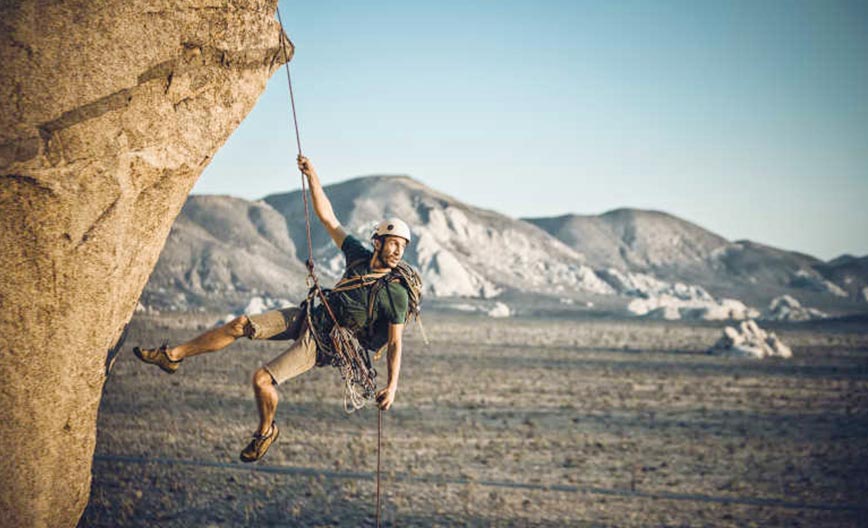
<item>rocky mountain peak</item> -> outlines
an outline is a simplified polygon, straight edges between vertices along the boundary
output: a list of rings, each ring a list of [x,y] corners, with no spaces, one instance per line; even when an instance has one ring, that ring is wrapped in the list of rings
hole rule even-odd
[[[825,309],[850,302],[864,303],[861,289],[849,294],[817,268],[818,259],[748,241],[733,242],[666,212],[621,208],[597,216],[575,215],[519,220],[488,210],[474,207],[404,175],[377,175],[354,178],[325,187],[337,215],[348,231],[367,243],[374,225],[387,216],[398,216],[410,224],[414,238],[404,257],[421,272],[429,298],[503,299],[515,295],[537,295],[581,307],[603,295],[628,313],[651,317],[741,318],[768,312],[763,308],[780,295],[791,295],[808,306],[823,305]],[[236,292],[235,305],[244,306],[243,295],[255,292],[271,299],[299,294],[289,284],[303,284],[304,270],[301,262],[308,256],[301,191],[271,195],[256,203],[228,197],[191,197],[172,233],[182,244],[167,246],[167,254],[155,272],[154,284],[180,284],[190,302],[212,295],[203,279],[209,276],[226,277],[228,286],[212,296]],[[314,215],[311,223],[314,258],[327,286],[343,272],[344,259]],[[272,270],[266,275],[280,278],[281,288],[269,283],[262,270]],[[192,247],[199,247],[200,257],[193,257]]]

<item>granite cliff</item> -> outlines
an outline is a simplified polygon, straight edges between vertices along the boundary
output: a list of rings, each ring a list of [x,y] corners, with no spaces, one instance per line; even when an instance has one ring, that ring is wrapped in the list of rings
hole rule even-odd
[[[97,412],[103,385],[125,328],[185,198],[204,167],[254,105],[272,73],[282,64],[281,33],[274,15],[277,0],[183,1],[140,0],[60,1],[0,2],[0,211],[0,252],[3,270],[0,285],[0,316],[4,330],[0,348],[0,439],[6,450],[0,462],[0,506],[6,526],[75,526],[88,501]]]

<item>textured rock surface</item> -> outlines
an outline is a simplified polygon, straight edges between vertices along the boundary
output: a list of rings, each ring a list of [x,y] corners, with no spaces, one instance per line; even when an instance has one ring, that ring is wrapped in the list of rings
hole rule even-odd
[[[827,314],[813,308],[802,306],[798,300],[791,296],[785,295],[776,298],[772,300],[763,318],[768,320],[787,321],[803,321],[826,318]]]
[[[668,283],[643,273],[623,273],[613,268],[597,270],[597,274],[618,293],[636,298],[629,303],[627,310],[636,315],[650,318],[672,320],[684,319],[707,320],[722,320],[729,319],[740,320],[757,317],[759,312],[736,299],[716,298],[700,286],[679,283]]]
[[[279,29],[274,16],[275,1],[119,1],[7,2],[0,4],[0,185],[0,252],[3,270],[0,285],[0,313],[4,330],[0,344],[0,404],[4,453],[0,467],[0,506],[6,526],[74,526],[87,503],[98,404],[112,354],[186,196],[208,161],[252,107],[280,62]]]
[[[724,327],[723,335],[709,350],[709,354],[725,355],[761,359],[771,357],[778,357],[787,359],[792,357],[792,350],[786,345],[772,332],[768,332],[761,328],[752,320],[743,321],[736,327]]]

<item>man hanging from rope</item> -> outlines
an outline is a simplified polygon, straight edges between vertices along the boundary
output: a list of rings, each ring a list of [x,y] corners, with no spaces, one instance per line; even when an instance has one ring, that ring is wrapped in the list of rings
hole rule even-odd
[[[421,285],[418,275],[401,260],[411,237],[409,227],[399,219],[387,219],[379,224],[372,236],[373,252],[365,248],[360,240],[346,233],[336,216],[313,166],[306,157],[299,155],[298,166],[309,182],[314,211],[334,242],[346,256],[346,272],[334,289],[326,293],[327,303],[314,306],[315,296],[311,294],[301,308],[288,308],[251,316],[243,315],[222,326],[175,347],[164,345],[155,349],[134,348],[134,353],[144,362],[156,365],[168,373],[174,373],[185,358],[222,349],[241,337],[253,339],[294,340],[290,348],[258,369],[253,376],[253,385],[260,421],[253,438],[240,455],[241,461],[250,462],[260,459],[279,435],[279,429],[274,419],[278,401],[276,386],[317,366],[338,365],[334,342],[330,337],[336,323],[348,330],[365,351],[364,358],[368,369],[373,372],[366,352],[387,349],[388,380],[385,387],[375,393],[379,409],[388,410],[395,400],[401,363],[403,329],[408,315],[417,314]]]

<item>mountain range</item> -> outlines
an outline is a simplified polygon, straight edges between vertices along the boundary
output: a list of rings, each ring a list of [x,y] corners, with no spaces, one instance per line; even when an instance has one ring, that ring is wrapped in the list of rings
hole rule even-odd
[[[663,212],[622,208],[602,214],[519,219],[469,205],[405,176],[367,176],[327,186],[325,190],[346,230],[367,241],[373,225],[384,217],[397,216],[410,223],[415,238],[404,257],[421,271],[428,299],[434,307],[512,313],[549,313],[560,311],[598,311],[670,318],[697,317],[708,319],[753,317],[767,313],[771,303],[784,295],[816,314],[836,315],[868,311],[868,257],[843,256],[827,262],[796,252],[781,250],[750,241],[730,241],[695,224]],[[299,190],[250,201],[228,196],[190,196],[176,221],[141,300],[144,307],[163,310],[245,309],[253,298],[263,307],[300,300],[306,290],[304,260],[307,254],[303,201]],[[324,285],[332,284],[343,270],[343,258],[311,211],[312,252]]]

